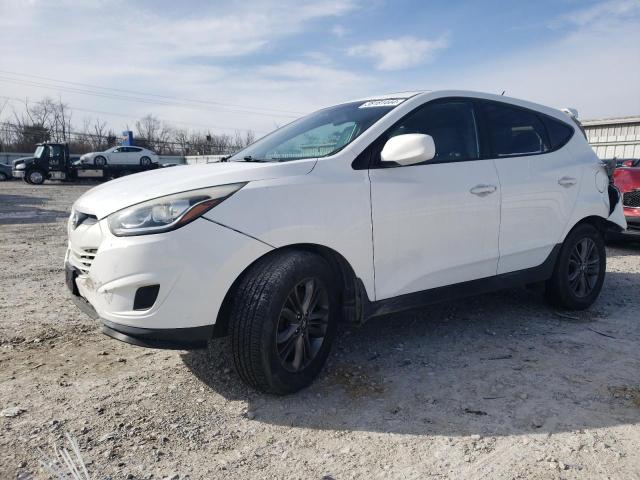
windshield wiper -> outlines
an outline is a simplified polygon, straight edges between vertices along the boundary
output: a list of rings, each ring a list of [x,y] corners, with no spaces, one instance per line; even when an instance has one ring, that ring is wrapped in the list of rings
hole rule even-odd
[[[251,156],[250,155],[243,157],[243,159],[246,162],[269,162],[274,160],[265,159],[262,159],[254,158]]]

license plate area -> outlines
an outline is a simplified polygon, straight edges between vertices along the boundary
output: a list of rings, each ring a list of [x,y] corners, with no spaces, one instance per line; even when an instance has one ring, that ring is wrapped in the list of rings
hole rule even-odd
[[[101,178],[105,175],[104,174],[103,170],[97,169],[79,169],[77,172],[77,177],[80,178]]]
[[[62,180],[66,179],[66,174],[63,172],[55,172],[55,171],[50,173],[51,179],[56,180]]]

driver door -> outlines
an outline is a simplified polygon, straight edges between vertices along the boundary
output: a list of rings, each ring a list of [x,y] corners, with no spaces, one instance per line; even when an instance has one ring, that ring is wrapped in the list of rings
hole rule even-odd
[[[428,134],[433,137],[436,149],[436,158],[423,163],[409,166],[390,165],[380,162],[379,152],[373,152],[373,163],[370,172],[376,301],[388,298],[457,283],[496,275],[499,252],[500,195],[498,175],[492,159],[482,159],[474,103],[467,99],[448,99],[430,102],[418,108],[401,120],[385,134],[379,143],[380,150],[387,139],[399,134],[416,133]]]
[[[127,163],[126,158],[125,147],[118,147],[113,149],[109,155],[109,162],[116,165],[125,164]]]

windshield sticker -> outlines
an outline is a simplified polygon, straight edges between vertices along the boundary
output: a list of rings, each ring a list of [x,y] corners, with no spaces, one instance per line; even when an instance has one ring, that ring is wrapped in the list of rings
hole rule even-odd
[[[391,99],[386,99],[374,100],[368,101],[359,106],[358,108],[363,108],[384,107],[393,107],[398,105],[402,103],[406,99],[400,98],[401,99],[395,98],[397,99],[389,98]]]

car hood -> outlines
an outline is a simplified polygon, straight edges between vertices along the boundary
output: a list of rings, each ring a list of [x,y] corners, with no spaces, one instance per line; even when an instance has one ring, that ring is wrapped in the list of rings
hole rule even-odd
[[[73,208],[84,213],[92,214],[101,219],[118,210],[149,200],[167,195],[213,186],[309,174],[315,164],[315,159],[280,163],[274,162],[263,163],[249,162],[225,162],[195,165],[183,165],[138,173],[107,182],[88,191],[75,202]]]
[[[14,166],[20,163],[26,163],[31,162],[36,159],[34,158],[36,157],[23,157],[16,159],[12,160],[11,164]]]

